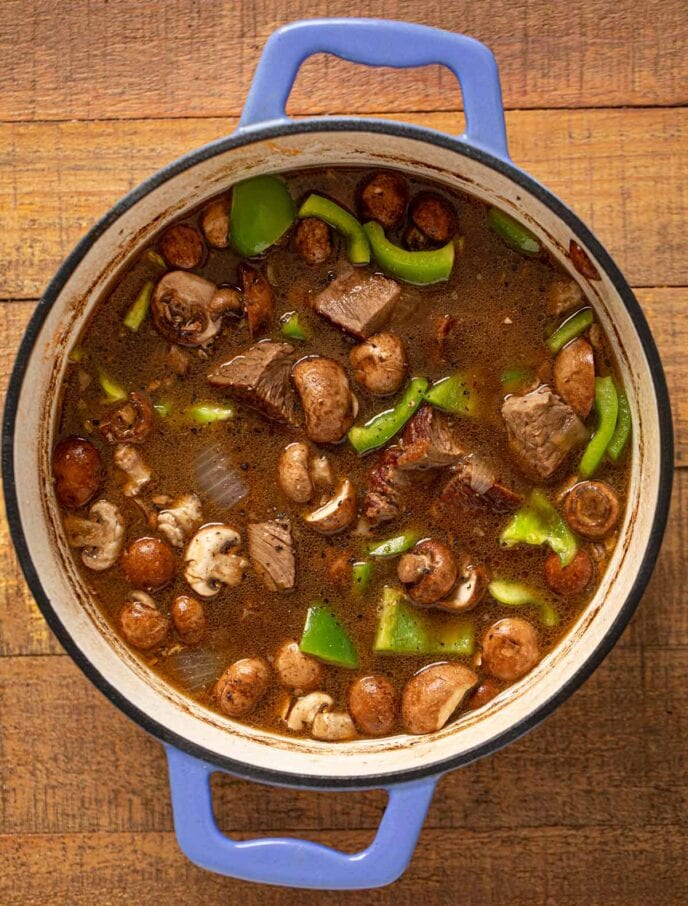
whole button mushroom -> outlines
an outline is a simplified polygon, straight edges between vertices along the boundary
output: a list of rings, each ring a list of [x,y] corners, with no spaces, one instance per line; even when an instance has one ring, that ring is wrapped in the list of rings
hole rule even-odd
[[[544,570],[545,580],[550,589],[563,596],[573,596],[583,593],[588,587],[592,581],[594,573],[593,563],[589,554],[584,549],[579,549],[570,564],[566,567],[562,566],[559,556],[553,552],[545,559]]]
[[[358,207],[361,219],[365,221],[374,220],[381,224],[385,229],[394,229],[400,224],[404,216],[408,200],[408,187],[406,181],[397,173],[384,171],[374,174],[366,179],[360,187],[358,193]]]
[[[342,439],[353,423],[357,410],[346,372],[338,362],[322,356],[313,356],[298,361],[292,369],[292,377],[301,401],[304,412],[306,433],[311,440],[318,443],[336,443]]]
[[[197,644],[203,638],[207,625],[207,621],[204,606],[199,600],[187,595],[179,595],[174,600],[171,607],[171,616],[176,630],[185,643],[191,645]]]
[[[491,679],[486,679],[478,685],[470,695],[466,704],[467,709],[472,710],[478,709],[486,704],[498,695],[500,691],[499,687],[495,681]]]
[[[496,678],[510,681],[518,679],[530,671],[539,661],[541,657],[537,633],[532,624],[521,618],[505,618],[497,622],[486,631],[482,641],[482,659],[484,667]]]
[[[408,363],[405,346],[401,338],[390,332],[383,332],[369,337],[366,341],[353,348],[350,354],[350,362],[354,369],[354,376],[358,383],[369,391],[379,395],[387,395],[398,391],[406,376]]]
[[[127,642],[138,649],[148,650],[160,644],[166,638],[169,628],[169,619],[159,611],[153,599],[146,593],[142,591],[135,591],[130,594],[129,600],[122,607],[119,617],[122,632]]]
[[[433,540],[420,541],[411,551],[400,557],[397,570],[399,579],[406,587],[407,593],[414,602],[421,605],[431,605],[438,601],[449,593],[457,579],[457,565],[451,550],[441,542]]]
[[[297,225],[294,238],[294,247],[308,265],[319,265],[328,259],[332,253],[332,246],[329,226],[323,221],[317,218],[309,217],[300,220]]]
[[[560,397],[567,403],[581,419],[585,419],[591,411],[595,394],[595,369],[593,349],[589,342],[581,336],[566,345],[559,353],[555,361],[553,370],[554,386]]]
[[[324,668],[318,661],[300,651],[298,642],[292,639],[288,639],[281,644],[275,654],[273,666],[279,680],[284,686],[305,693],[316,689],[322,682],[324,678]]]
[[[458,221],[454,209],[444,198],[436,193],[424,192],[417,196],[412,203],[410,211],[410,218],[413,225],[433,243],[442,244],[446,243],[458,231]]]
[[[255,707],[267,690],[270,676],[270,668],[266,661],[259,657],[241,659],[230,665],[219,678],[214,689],[214,694],[222,711],[230,717],[242,717],[248,715]]]
[[[205,257],[206,251],[204,241],[198,230],[187,224],[178,224],[170,227],[164,232],[159,242],[159,249],[164,259],[170,267],[190,270],[201,265]]]
[[[176,569],[176,558],[171,548],[163,541],[154,537],[143,537],[137,539],[130,544],[123,553],[121,561],[122,570],[127,581],[133,585],[142,587],[149,591],[156,591],[167,585],[173,579]]]
[[[55,492],[59,503],[68,508],[77,508],[83,506],[95,495],[103,480],[103,465],[101,455],[95,446],[86,439],[76,436],[70,436],[59,442],[54,448],[52,464],[55,481]]]
[[[331,535],[343,531],[353,522],[357,514],[357,492],[354,484],[348,478],[341,481],[330,498],[314,510],[303,514],[304,521],[317,532],[324,535]]]
[[[573,530],[585,538],[592,540],[600,540],[609,535],[618,522],[620,511],[618,497],[612,488],[604,482],[595,480],[578,482],[567,494],[564,503],[564,516]]]
[[[229,201],[225,196],[209,203],[202,212],[200,221],[202,230],[209,245],[215,248],[226,248],[229,243]]]
[[[402,719],[407,730],[413,734],[424,734],[440,730],[446,723],[478,681],[477,675],[466,666],[456,663],[442,663],[426,667],[416,674],[407,682],[402,695]]]
[[[349,712],[356,726],[361,733],[371,736],[379,736],[389,734],[392,730],[396,721],[398,704],[395,688],[389,680],[380,675],[371,675],[358,678],[350,686],[348,692],[348,704]]]

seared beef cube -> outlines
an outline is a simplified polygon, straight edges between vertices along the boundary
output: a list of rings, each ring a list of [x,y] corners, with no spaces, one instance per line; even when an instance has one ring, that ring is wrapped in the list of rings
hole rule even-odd
[[[408,483],[408,479],[399,469],[397,463],[402,450],[395,445],[384,451],[370,471],[368,477],[368,485],[363,506],[363,514],[370,524],[374,526],[396,519],[403,512],[403,501],[402,492]]]
[[[284,518],[260,523],[249,524],[247,529],[249,554],[254,568],[269,591],[287,590],[294,587],[296,579],[296,570],[294,548],[289,519]]]
[[[458,436],[458,427],[455,421],[449,416],[426,405],[421,407],[408,424],[402,437],[402,449],[397,461],[398,469],[427,469],[451,465],[459,461],[465,453]]]
[[[299,424],[295,395],[290,378],[291,369],[294,359],[294,347],[290,344],[266,340],[258,343],[219,366],[208,375],[208,381],[212,386],[225,389],[232,395],[277,421],[294,425]]]
[[[572,408],[565,403],[545,384],[523,396],[512,395],[503,403],[502,414],[506,425],[510,446],[526,472],[544,479],[550,478],[564,461],[572,449],[586,440],[587,430]]]
[[[337,278],[315,297],[314,307],[317,312],[358,339],[365,339],[382,327],[391,315],[400,295],[400,287],[395,281],[378,274],[366,276],[352,269],[347,271]]]
[[[512,512],[520,506],[523,500],[522,496],[496,480],[493,471],[479,460],[472,456],[452,470],[452,475],[440,494],[437,504],[438,511],[458,516],[473,513],[488,512],[498,514]]]

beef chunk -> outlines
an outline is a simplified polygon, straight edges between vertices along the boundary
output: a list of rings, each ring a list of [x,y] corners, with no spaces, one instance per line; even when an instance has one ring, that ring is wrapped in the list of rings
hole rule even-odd
[[[232,395],[277,421],[294,425],[299,423],[295,396],[290,379],[290,373],[294,358],[294,347],[290,344],[266,340],[258,343],[219,366],[208,375],[208,381],[212,386],[225,389]]]
[[[366,276],[352,269],[348,269],[315,297],[314,308],[318,313],[357,338],[365,339],[381,328],[391,315],[400,295],[400,287],[395,281],[378,274]]]
[[[259,523],[249,524],[247,530],[249,554],[254,568],[269,591],[289,590],[295,586],[296,574],[294,547],[289,520],[285,518]]]
[[[402,437],[401,445],[402,449],[397,461],[398,469],[425,469],[452,465],[462,458],[465,452],[458,438],[458,427],[451,417],[426,405],[421,407],[408,424]]]
[[[503,404],[502,413],[506,426],[510,445],[525,472],[543,479],[550,478],[564,461],[572,449],[583,442],[588,435],[585,427],[572,408],[565,403],[545,384],[523,396],[510,396]]]
[[[437,502],[437,509],[452,516],[472,513],[489,512],[499,514],[505,514],[518,508],[523,500],[522,496],[498,481],[489,467],[475,457],[470,457],[453,469],[451,477],[442,490]]]
[[[381,453],[368,475],[368,484],[363,506],[363,514],[370,524],[374,526],[396,519],[403,512],[403,491],[408,483],[408,479],[399,469],[397,464],[401,451],[401,447],[393,446]]]

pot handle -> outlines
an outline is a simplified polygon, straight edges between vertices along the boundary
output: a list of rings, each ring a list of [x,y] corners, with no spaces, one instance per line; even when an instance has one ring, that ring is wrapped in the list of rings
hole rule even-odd
[[[286,122],[286,103],[301,64],[315,53],[328,53],[349,61],[371,66],[406,68],[442,63],[452,71],[460,83],[467,122],[466,132],[459,138],[507,160],[508,153],[499,75],[494,55],[484,44],[470,37],[418,24],[370,18],[331,18],[296,21],[276,30],[266,42],[249,91],[239,124],[240,129],[275,121]]]
[[[369,847],[357,853],[344,853],[325,845],[293,838],[263,838],[241,841],[232,840],[219,830],[214,818],[209,778],[219,768],[166,745],[175,831],[181,849],[190,860],[204,869],[243,880],[300,888],[337,890],[366,889],[389,884],[401,875],[410,861],[436,785],[437,777],[395,785],[387,788],[389,799],[375,838]]]

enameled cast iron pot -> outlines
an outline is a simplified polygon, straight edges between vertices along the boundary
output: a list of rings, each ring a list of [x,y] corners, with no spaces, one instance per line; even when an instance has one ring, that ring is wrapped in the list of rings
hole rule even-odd
[[[670,409],[662,368],[647,323],[627,283],[598,241],[566,206],[509,160],[497,68],[490,50],[473,39],[417,25],[375,20],[340,19],[298,22],[277,31],[266,43],[237,132],[187,155],[156,174],[119,202],[82,240],[61,267],[38,305],[22,343],[10,384],[4,418],[3,457],[6,502],[11,531],[28,584],[54,633],[84,672],[114,704],[166,744],[176,831],[182,849],[197,865],[238,878],[292,886],[337,889],[376,887],[397,879],[409,862],[437,781],[443,773],[492,752],[534,727],[586,679],[615,643],[637,605],[655,562],[667,517],[673,461]],[[630,501],[614,556],[596,594],[566,638],[529,675],[487,705],[432,735],[330,744],[282,737],[237,724],[188,700],[149,671],[125,647],[92,603],[67,548],[50,479],[50,456],[68,352],[97,302],[145,245],[172,220],[237,181],[256,174],[321,165],[389,166],[459,188],[513,213],[529,227],[592,299],[618,359],[634,415]],[[402,67],[444,64],[460,81],[467,122],[467,132],[458,138],[399,122],[339,117],[289,121],[284,108],[300,64],[319,51],[367,65]],[[375,840],[368,849],[353,855],[292,838],[234,842],[217,830],[212,811],[208,777],[219,768],[245,778],[278,785],[335,790],[386,788],[390,798]],[[591,281],[576,271],[568,254],[572,239],[584,249],[600,275]]]

